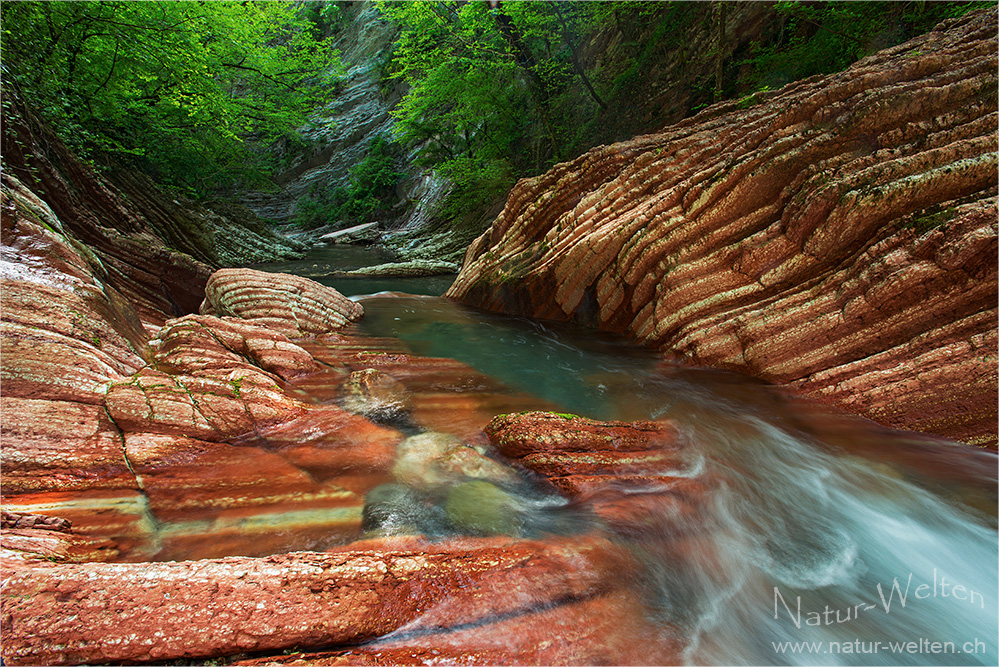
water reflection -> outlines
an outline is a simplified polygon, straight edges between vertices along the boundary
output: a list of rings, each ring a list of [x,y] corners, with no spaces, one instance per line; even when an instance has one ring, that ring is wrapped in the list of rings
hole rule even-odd
[[[402,289],[411,294],[437,296],[443,295],[454,281],[455,275],[449,274],[407,278],[375,277],[334,277],[332,273],[349,271],[398,260],[390,250],[375,246],[331,245],[312,248],[299,260],[263,263],[250,267],[258,270],[287,273],[304,276],[335,289],[348,297]]]

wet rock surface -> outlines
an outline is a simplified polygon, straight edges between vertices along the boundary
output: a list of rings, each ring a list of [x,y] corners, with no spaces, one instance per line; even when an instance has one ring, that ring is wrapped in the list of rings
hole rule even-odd
[[[220,660],[251,664],[672,664],[684,661],[690,629],[665,623],[658,589],[643,584],[643,565],[696,563],[712,574],[695,583],[725,583],[705,515],[718,484],[700,468],[687,432],[671,421],[600,421],[551,411],[457,360],[417,355],[397,339],[365,337],[353,323],[362,312],[358,305],[306,279],[238,270],[213,275],[201,315],[187,292],[203,283],[156,291],[156,263],[121,264],[121,255],[95,253],[68,233],[64,208],[51,207],[6,173],[0,208],[3,372],[3,513],[0,517],[0,626],[4,664],[128,664]],[[995,238],[981,225],[979,201],[960,203],[949,226],[921,238],[921,252],[946,270],[977,271]],[[865,285],[881,285],[911,264],[890,239],[870,252],[884,259]],[[876,354],[844,369],[835,386],[852,392],[884,371]],[[948,331],[980,352],[993,339],[977,331],[991,314],[968,314]],[[179,262],[178,282],[204,266],[153,250],[157,262]],[[748,465],[724,474],[747,485],[771,472]],[[961,354],[935,348],[943,383]],[[763,451],[762,434],[747,426],[735,438]],[[991,381],[969,365],[969,390]],[[667,590],[669,604],[684,604],[693,592]],[[120,233],[120,243],[132,253],[142,238]],[[934,330],[912,339],[913,350],[936,339]],[[149,269],[140,285],[128,276],[140,265]],[[888,399],[870,391],[866,411]],[[941,406],[956,406],[953,392],[940,394]],[[801,321],[812,327],[814,311],[804,309]],[[893,289],[884,288],[882,305],[892,303]],[[638,152],[637,169],[653,164]]]
[[[572,599],[585,599],[608,589],[608,578],[627,558],[606,542],[594,539],[565,541],[520,542],[501,539],[489,541],[468,540],[441,546],[428,545],[418,551],[369,548],[359,551],[342,550],[330,553],[302,553],[256,559],[239,558],[147,564],[73,564],[27,567],[8,574],[4,584],[4,658],[10,664],[63,664],[111,661],[140,661],[206,657],[237,651],[257,651],[363,642],[405,627],[407,633],[469,626],[490,619],[522,614],[530,609]]]
[[[561,494],[587,507],[612,530],[628,534],[641,534],[645,531],[686,528],[701,510],[700,506],[708,496],[711,485],[697,475],[697,462],[685,446],[684,437],[673,423],[651,421],[633,422],[599,421],[572,415],[540,412],[497,416],[484,430],[499,451],[523,467],[544,477]]]
[[[359,533],[365,492],[388,480],[396,444],[403,435],[334,406],[308,402],[289,381],[329,376],[329,368],[283,334],[239,318],[202,315],[147,319],[118,291],[95,274],[89,249],[66,234],[58,216],[28,190],[5,175],[2,227],[3,311],[2,316],[3,372],[2,423],[5,511],[50,515],[73,524],[74,559],[135,559],[271,553],[299,545],[328,545],[350,540]],[[321,302],[325,287],[288,280],[311,297],[313,323],[326,313]],[[33,537],[21,535],[16,542],[30,553]],[[62,553],[55,546],[42,547],[42,551]]]
[[[200,314],[237,317],[291,336],[317,335],[335,331],[363,316],[363,308],[335,290],[298,276],[263,272],[250,269],[222,269],[211,275],[205,288],[205,299],[200,308]]]
[[[978,12],[944,23],[928,34],[861,60],[843,73],[807,79],[738,103],[721,103],[658,133],[599,148],[516,186],[492,227],[470,246],[462,271],[448,294],[470,304],[514,314],[581,322],[628,334],[681,360],[748,373],[801,391],[885,424],[994,447],[996,442],[996,172],[996,19],[993,12]]]

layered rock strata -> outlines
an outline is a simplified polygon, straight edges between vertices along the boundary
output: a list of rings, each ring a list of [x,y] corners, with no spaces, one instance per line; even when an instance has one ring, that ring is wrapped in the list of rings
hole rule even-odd
[[[579,416],[544,412],[499,415],[486,426],[485,433],[499,452],[544,478],[563,495],[585,505],[612,530],[628,534],[659,533],[666,529],[675,532],[687,529],[697,519],[709,489],[707,481],[690,473],[696,467],[684,445],[684,438],[673,423],[661,421],[624,422],[591,420]]]
[[[213,273],[205,288],[205,299],[200,308],[201,314],[231,316],[242,318],[291,336],[317,335],[337,330],[363,316],[363,308],[333,289],[299,276],[271,273],[249,269],[223,269]]]
[[[212,267],[293,257],[300,253],[303,247],[278,237],[251,214],[224,216],[189,201],[181,202],[159,190],[147,176],[122,169],[106,169],[102,175],[76,157],[46,125],[40,121],[12,85],[6,92],[2,146],[5,188],[21,190],[25,197],[33,197],[52,214],[47,220],[58,220],[59,231],[87,246],[90,266],[100,280],[109,284],[128,299],[144,321],[159,325],[167,318],[196,311]]]
[[[436,661],[441,654],[462,662],[661,664],[674,661],[683,643],[673,630],[653,621],[642,599],[618,574],[636,568],[626,551],[591,533],[567,530],[565,536],[518,540],[522,526],[506,517],[520,480],[514,469],[490,455],[483,427],[494,414],[537,405],[456,361],[412,355],[397,341],[329,330],[349,319],[340,309],[357,305],[304,281],[264,277],[267,289],[231,302],[219,297],[217,314],[188,315],[151,326],[115,288],[95,277],[85,249],[63,233],[57,216],[21,190],[2,191],[3,401],[2,634],[4,664],[140,663],[316,649],[326,653],[304,658],[316,661]],[[404,486],[444,503],[451,539],[433,544],[408,531],[403,538],[357,541],[373,490]],[[618,425],[615,435],[641,449],[671,435],[668,428]],[[412,435],[364,418],[366,413],[390,423],[403,416]],[[460,528],[489,538],[452,538]]]
[[[519,182],[493,226],[469,247],[462,271],[447,295],[474,305],[516,314],[581,322],[629,334],[679,360],[742,371],[804,392],[885,424],[989,446],[996,444],[997,206],[996,15],[984,10],[942,24],[928,34],[865,58],[843,73],[809,79],[737,102],[718,104],[657,134],[598,148],[539,177]]]
[[[416,551],[373,546],[325,553],[299,553],[255,559],[240,558],[147,564],[37,564],[12,573],[4,583],[3,632],[5,661],[9,664],[71,664],[116,661],[127,662],[207,657],[242,651],[262,651],[364,642],[402,628],[408,633],[473,626],[487,619],[516,616],[539,607],[588,598],[608,590],[615,570],[628,561],[612,545],[598,539],[533,542],[498,539],[455,542],[440,546],[424,544]]]
[[[64,553],[87,560],[162,558],[271,553],[298,546],[331,544],[354,538],[360,531],[365,492],[391,478],[394,448],[404,435],[335,406],[315,404],[289,383],[304,378],[336,379],[348,376],[346,368],[321,363],[283,334],[241,318],[192,315],[170,320],[163,311],[147,319],[98,271],[102,265],[86,247],[67,234],[60,216],[13,177],[3,176],[0,263],[4,304],[0,332],[3,356],[2,376],[3,499],[5,510],[56,517],[73,523],[73,537],[54,546],[52,535],[23,534],[18,537],[19,552]],[[303,328],[329,331],[346,320],[339,308],[357,315],[360,307],[329,289],[288,279],[271,281],[268,305],[278,312],[294,313]],[[13,530],[36,530],[15,524]]]

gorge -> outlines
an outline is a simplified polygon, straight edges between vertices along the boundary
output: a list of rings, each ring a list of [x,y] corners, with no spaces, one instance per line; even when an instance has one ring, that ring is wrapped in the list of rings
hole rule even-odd
[[[515,185],[492,224],[468,246],[459,274],[443,296],[424,293],[404,276],[376,292],[320,266],[323,253],[255,218],[242,204],[194,203],[127,169],[100,170],[78,158],[19,91],[5,85],[0,234],[2,378],[2,655],[4,664],[238,664],[242,665],[541,664],[994,664],[999,657],[997,502],[997,30],[995,7],[964,14],[843,70],[711,105],[655,132],[595,147]],[[261,211],[288,206],[295,192],[268,199],[258,192],[243,202]],[[977,602],[935,594],[941,577]],[[331,172],[302,166],[293,190]],[[748,25],[762,20],[754,7],[729,16]],[[328,260],[343,275],[356,267]]]

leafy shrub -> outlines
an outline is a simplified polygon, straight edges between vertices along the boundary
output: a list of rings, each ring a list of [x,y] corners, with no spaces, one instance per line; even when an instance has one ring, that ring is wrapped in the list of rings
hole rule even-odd
[[[315,192],[298,200],[296,213],[293,222],[302,228],[313,229],[326,225],[342,227],[375,221],[392,207],[396,199],[396,185],[405,174],[396,167],[401,154],[401,147],[380,134],[372,140],[366,157],[351,169],[347,185],[335,188],[324,197]]]

